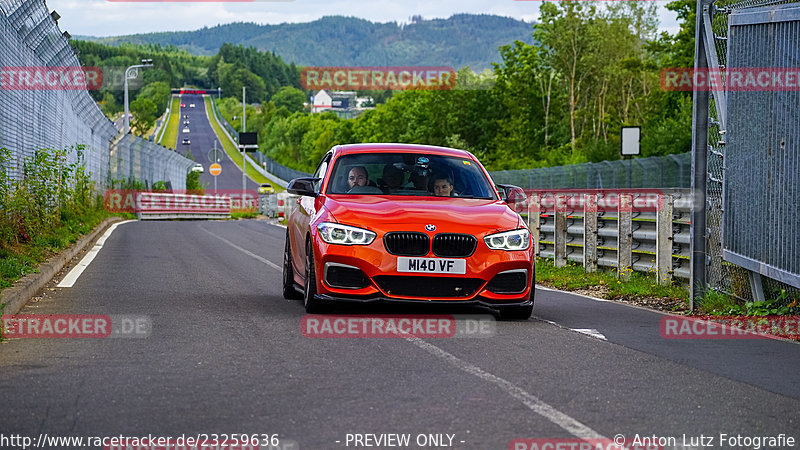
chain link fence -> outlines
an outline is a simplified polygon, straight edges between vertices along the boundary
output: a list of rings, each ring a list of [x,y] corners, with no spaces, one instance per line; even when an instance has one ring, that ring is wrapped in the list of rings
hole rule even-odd
[[[693,257],[706,257],[694,265],[693,282],[700,293],[708,288],[726,293],[748,301],[776,298],[783,289],[794,295],[800,295],[798,288],[758,274],[764,266],[783,268],[797,267],[799,234],[787,230],[796,229],[798,196],[791,193],[797,193],[800,174],[796,156],[793,160],[780,157],[778,163],[767,168],[781,145],[772,146],[766,140],[778,131],[785,138],[798,132],[799,123],[797,93],[786,89],[769,92],[735,92],[730,85],[733,69],[748,68],[800,67],[800,1],[751,0],[735,2],[720,0],[702,0],[697,36],[704,53],[698,56],[700,64],[696,70],[706,69],[721,73],[721,88],[695,91],[696,112],[693,127],[699,135],[694,145],[702,154],[694,161],[700,170],[705,170],[705,203],[697,206],[705,210],[703,242],[698,242],[696,235],[694,246],[705,251]],[[735,230],[743,239],[756,247],[750,271],[729,261],[724,254]],[[730,15],[739,13],[753,17],[763,12],[764,22],[752,21],[747,29],[741,28],[738,39],[730,40]],[[772,9],[778,4],[790,6],[794,13],[783,14]],[[787,109],[787,99],[794,95],[796,107]],[[759,108],[752,104],[754,98],[758,104],[768,103],[771,108]],[[781,260],[767,261],[770,254],[780,254]],[[770,238],[769,233],[779,228],[785,231]],[[749,101],[731,102],[738,97],[746,97]],[[796,150],[797,141],[788,143]],[[764,202],[768,196],[775,201]]]
[[[154,182],[163,181],[169,185],[172,189],[181,190],[185,189],[186,175],[194,164],[194,162],[169,149],[129,134],[112,145],[110,153],[109,182],[121,180],[140,180],[149,188]]]
[[[0,0],[0,72],[4,85],[0,87],[0,146],[12,151],[12,162],[4,169],[10,177],[19,179],[22,175],[23,162],[41,148],[65,148],[84,144],[83,161],[99,190],[110,180],[135,179],[152,183],[156,181],[170,181],[174,189],[185,188],[186,168],[192,165],[190,161],[167,149],[129,135],[113,146],[111,142],[118,133],[112,122],[104,115],[86,89],[57,86],[45,86],[41,83],[25,86],[20,82],[15,86],[9,86],[14,80],[15,71],[20,68],[37,76],[49,76],[64,68],[79,71],[80,63],[66,36],[59,29],[57,23],[48,11],[44,0]],[[74,151],[69,162],[77,162]],[[29,80],[40,81],[32,76]]]
[[[495,171],[489,172],[496,183],[516,185],[525,189],[604,189],[627,188],[689,188],[691,184],[691,153],[659,157],[637,158],[625,160],[611,161],[532,169]]]

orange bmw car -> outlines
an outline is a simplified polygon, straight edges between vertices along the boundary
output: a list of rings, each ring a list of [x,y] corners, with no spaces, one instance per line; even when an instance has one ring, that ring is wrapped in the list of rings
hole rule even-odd
[[[333,147],[323,158],[313,178],[298,178],[289,182],[288,191],[301,196],[296,208],[289,214],[283,268],[283,293],[286,298],[303,299],[307,313],[317,313],[335,301],[377,302],[435,302],[449,304],[480,304],[496,310],[501,319],[524,320],[530,317],[533,306],[534,258],[530,232],[515,209],[525,198],[521,189],[513,186],[495,186],[485,169],[473,155],[467,151],[431,146],[404,144],[356,144]]]

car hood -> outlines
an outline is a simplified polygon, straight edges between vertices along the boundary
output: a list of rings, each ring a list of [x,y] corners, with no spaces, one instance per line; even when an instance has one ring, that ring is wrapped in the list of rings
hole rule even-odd
[[[425,231],[425,225],[435,225],[437,232],[455,232],[477,234],[498,230],[514,229],[522,226],[521,218],[502,201],[460,198],[456,197],[407,197],[372,195],[356,196],[342,196],[326,197],[324,206],[338,222],[384,232],[393,231]]]

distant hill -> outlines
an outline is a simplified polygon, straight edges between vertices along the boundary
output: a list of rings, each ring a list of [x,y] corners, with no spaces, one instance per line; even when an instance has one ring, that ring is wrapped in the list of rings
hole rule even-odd
[[[476,71],[491,67],[491,63],[499,60],[498,47],[519,40],[531,43],[532,24],[511,18],[489,15],[458,14],[446,19],[425,20],[416,16],[410,24],[376,23],[354,17],[328,16],[309,23],[270,25],[261,25],[250,23],[236,23],[184,32],[165,32],[101,38],[82,36],[77,38],[115,46],[125,43],[173,45],[197,55],[215,55],[223,43],[256,47],[260,50],[274,52],[288,63],[293,62],[298,65],[337,66],[402,65],[440,65],[458,68],[469,66]]]

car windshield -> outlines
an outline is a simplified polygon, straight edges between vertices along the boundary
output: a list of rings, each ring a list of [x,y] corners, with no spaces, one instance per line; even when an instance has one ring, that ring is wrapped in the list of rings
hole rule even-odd
[[[327,190],[328,194],[396,195],[401,196],[442,196],[467,198],[496,199],[495,192],[480,166],[472,159],[420,153],[365,153],[346,155],[338,158],[331,173]]]

